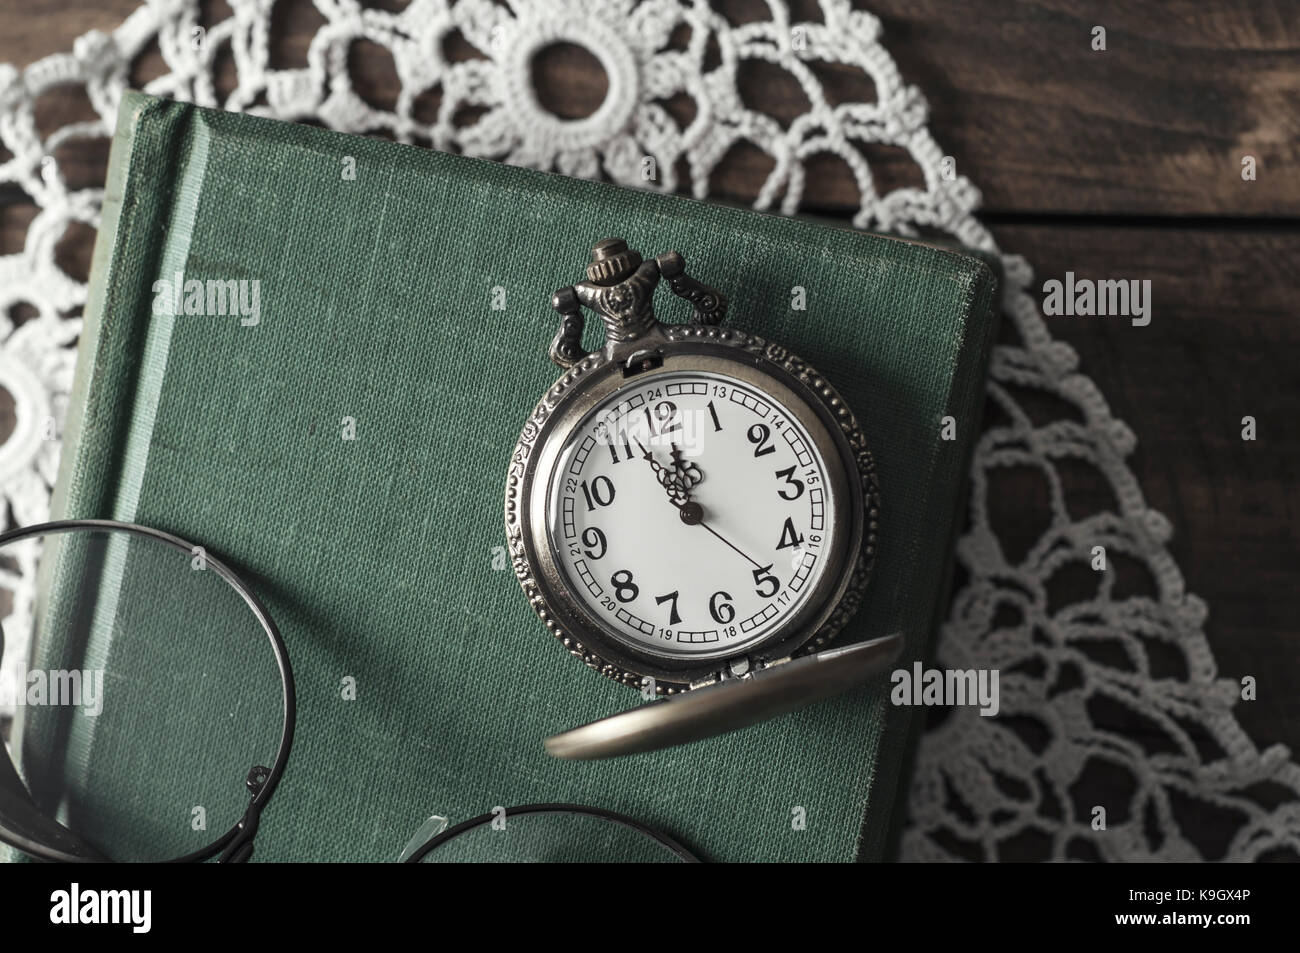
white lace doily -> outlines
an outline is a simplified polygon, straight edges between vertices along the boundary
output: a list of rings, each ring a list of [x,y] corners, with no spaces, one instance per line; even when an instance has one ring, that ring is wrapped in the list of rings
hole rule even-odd
[[[905,84],[881,42],[879,20],[841,0],[820,0],[821,22],[794,23],[784,2],[769,0],[770,20],[737,26],[691,0],[510,0],[414,0],[400,13],[361,9],[353,0],[314,0],[325,21],[312,38],[304,70],[268,67],[271,0],[231,0],[233,15],[198,34],[198,2],[160,0],[139,9],[111,35],[91,31],[62,53],[20,69],[0,64],[0,142],[12,157],[0,164],[0,187],[20,187],[39,207],[22,252],[0,258],[0,382],[16,401],[18,428],[0,450],[0,485],[17,524],[45,519],[58,448],[46,422],[63,418],[80,321],[64,317],[84,303],[86,288],[55,267],[54,246],[71,222],[97,223],[102,189],[69,189],[52,155],[67,140],[108,137],[131,61],[155,38],[170,72],[145,86],[150,93],[293,120],[312,119],[348,133],[386,132],[401,140],[567,173],[640,186],[642,157],[655,157],[659,188],[675,190],[678,159],[686,160],[696,197],[707,195],[709,172],[736,141],[751,143],[775,162],[755,206],[799,210],[807,158],[829,152],[850,166],[862,196],[854,225],[909,234],[936,229],[969,246],[1001,253],[974,214],[980,193],[964,176],[945,177],[921,93]],[[1282,746],[1258,751],[1232,715],[1240,686],[1219,678],[1204,632],[1205,605],[1187,592],[1166,547],[1171,525],[1147,504],[1125,460],[1136,444],[1064,344],[1052,339],[1029,292],[1032,272],[1022,258],[1003,254],[1007,277],[1001,304],[1018,340],[996,349],[988,392],[997,407],[975,449],[971,527],[956,551],[966,575],[941,636],[939,666],[1001,670],[1001,717],[983,719],[972,709],[956,710],[923,738],[902,848],[905,859],[999,858],[1003,846],[1028,833],[1041,836],[1047,858],[1200,859],[1203,852],[1179,820],[1178,799],[1206,801],[1240,818],[1225,858],[1244,861],[1284,847],[1300,852],[1300,769]],[[563,124],[539,105],[531,85],[531,54],[560,39],[588,48],[608,74],[608,94],[593,116]],[[1022,560],[1009,562],[988,519],[989,476],[1010,465],[1038,468],[1052,489],[1051,524]],[[1087,561],[1097,544],[1141,562],[1156,582],[1153,595],[1112,598],[1113,573],[1105,573],[1094,599],[1049,607],[1048,584],[1064,566]],[[738,65],[755,58],[779,68],[798,81],[811,105],[786,127],[745,105],[736,85]],[[363,37],[390,51],[402,88],[393,111],[378,110],[355,94],[347,70],[349,45]],[[38,135],[32,105],[43,92],[64,83],[83,88],[100,119]],[[1120,770],[1132,780],[1121,804],[1108,803],[1108,831],[1092,830],[1092,815],[1071,793],[1094,761]],[[878,192],[859,141],[901,147],[912,156],[926,186]],[[1090,466],[1113,489],[1119,511],[1083,512],[1063,489],[1058,469],[1066,461]],[[829,104],[810,63],[847,64],[873,79],[877,101]],[[30,613],[31,566],[0,567],[0,583],[15,594],[6,667],[22,656],[17,641]],[[1148,754],[1148,741],[1093,720],[1093,701],[1122,705],[1169,737],[1160,754]],[[215,99],[214,60],[232,53],[239,85],[223,103]],[[1065,402],[1070,411],[1046,422],[1030,419],[1024,396],[1037,393]],[[455,29],[485,57],[446,62],[441,40]],[[695,118],[684,129],[656,102],[681,93],[695,101]],[[442,102],[432,125],[412,115],[417,96],[438,86]],[[1176,675],[1151,672],[1152,646],[1181,660]],[[1265,780],[1286,794],[1266,808],[1246,789]],[[39,314],[16,329],[7,314],[23,301]],[[463,105],[482,111],[477,123],[459,128],[452,118]],[[691,30],[686,50],[669,47],[669,33],[682,23]],[[1123,647],[1124,663],[1089,650],[1106,640]],[[705,73],[704,53],[712,38],[722,65]],[[1056,684],[1066,667],[1077,672],[1072,688]],[[1015,725],[1035,722],[1036,740]]]

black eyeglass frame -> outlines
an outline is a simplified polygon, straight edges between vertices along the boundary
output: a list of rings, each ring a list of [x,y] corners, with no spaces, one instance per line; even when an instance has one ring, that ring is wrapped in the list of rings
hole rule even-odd
[[[205,848],[165,861],[169,863],[203,862],[218,855],[221,863],[245,862],[251,857],[262,811],[266,808],[284,772],[292,745],[296,716],[296,699],[293,675],[285,644],[271,616],[251,588],[219,559],[204,547],[206,568],[214,569],[242,598],[265,631],[270,642],[280,676],[283,699],[283,723],[278,750],[271,768],[253,766],[244,781],[252,797],[243,816],[229,829]],[[0,752],[0,841],[40,860],[63,862],[90,862],[111,860],[86,840],[46,816],[37,806],[9,758]],[[76,519],[55,521],[19,528],[0,534],[0,547],[27,538],[91,530],[122,532],[150,538],[192,555],[197,546],[169,533],[137,524],[101,519]],[[10,810],[54,838],[61,839],[80,854],[22,836],[10,819]],[[0,634],[0,654],[4,649]]]
[[[689,850],[671,838],[626,815],[609,810],[571,803],[536,803],[504,809],[506,818],[530,814],[551,813],[584,815],[619,824],[649,838],[686,863],[699,863],[700,859]],[[404,863],[410,864],[419,863],[433,850],[460,835],[480,826],[491,822],[498,817],[498,813],[488,812],[461,822],[432,837],[408,856]]]

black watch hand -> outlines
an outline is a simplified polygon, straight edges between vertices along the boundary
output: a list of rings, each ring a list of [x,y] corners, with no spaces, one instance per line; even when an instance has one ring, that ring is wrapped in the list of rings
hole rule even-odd
[[[679,446],[674,442],[671,446],[671,456],[673,463],[673,467],[683,486],[687,491],[702,482],[704,474],[695,462],[685,460]]]
[[[664,487],[672,504],[680,509],[690,503],[689,492],[687,485],[677,474],[664,467],[656,460],[651,452],[638,439],[637,444],[641,450],[642,455],[650,464],[660,485]]]
[[[754,559],[744,552],[706,523],[701,520],[699,524],[734,551],[740,555],[756,568],[762,570],[766,570],[771,568],[771,566],[762,566]]]
[[[682,485],[686,489],[687,502],[681,508],[681,519],[689,525],[700,525],[757,569],[766,570],[770,566],[763,566],[704,521],[704,513],[699,504],[689,500],[689,489],[703,480],[703,473],[695,463],[684,459],[681,449],[674,442],[671,451],[674,468]]]
[[[757,569],[765,570],[771,567],[759,563],[704,521],[703,509],[698,503],[691,500],[689,489],[701,481],[704,477],[698,466],[692,462],[684,461],[680,448],[673,444],[671,454],[674,464],[673,472],[662,466],[644,445],[637,441],[643,456],[651,465],[661,485],[666,489],[670,501],[678,508],[682,521],[689,525],[700,525]]]

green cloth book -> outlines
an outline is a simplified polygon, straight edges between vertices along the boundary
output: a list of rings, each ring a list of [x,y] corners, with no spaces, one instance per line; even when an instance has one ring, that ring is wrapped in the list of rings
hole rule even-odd
[[[105,517],[148,524],[203,544],[247,576],[282,629],[296,675],[299,705],[294,753],[257,838],[257,860],[390,861],[429,814],[462,820],[502,805],[574,801],[623,812],[680,840],[708,860],[833,861],[882,858],[889,843],[917,711],[890,705],[888,679],[741,732],[665,752],[599,762],[559,762],[543,753],[544,736],[640,703],[638,695],[577,665],[537,621],[503,556],[502,494],[509,457],[525,417],[559,373],[545,355],[559,320],[548,304],[553,289],[573,282],[596,239],[618,233],[647,254],[680,250],[691,274],[730,296],[728,322],[786,345],[825,372],[856,411],[875,453],[882,496],[879,555],[866,600],[840,644],[902,631],[908,642],[900,667],[927,655],[942,604],[993,334],[996,276],[983,259],[957,250],[539,172],[130,94],[120,109],[56,503],[57,517]],[[187,708],[185,680],[162,678],[156,711],[127,725],[41,722],[31,710],[24,729],[77,750],[76,770],[65,770],[63,798],[81,806],[85,833],[111,840],[131,816],[130,785],[104,796],[99,779],[156,737],[205,744],[205,713]],[[155,314],[159,287],[178,273],[187,279],[260,282],[255,318]],[[186,779],[143,770],[136,783],[164,796],[174,787],[178,815],[189,821]],[[43,745],[22,744],[23,770],[50,775]],[[191,850],[205,842],[182,822],[179,833],[150,830]],[[660,317],[684,321],[688,306],[660,293]],[[113,637],[185,642],[186,633],[134,631]],[[956,440],[941,439],[943,417],[955,419]],[[163,664],[184,666],[184,648],[166,652]]]

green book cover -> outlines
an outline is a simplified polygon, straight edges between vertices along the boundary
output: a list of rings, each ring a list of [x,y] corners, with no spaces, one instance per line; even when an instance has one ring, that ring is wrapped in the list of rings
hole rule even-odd
[[[542,751],[544,736],[640,703],[638,695],[575,664],[536,619],[503,556],[502,495],[508,461],[523,421],[558,373],[545,354],[558,323],[549,294],[574,280],[594,241],[616,233],[647,254],[681,250],[692,274],[730,296],[729,323],[782,343],[821,369],[856,411],[876,456],[882,502],[877,564],[864,604],[840,644],[901,631],[908,641],[900,667],[926,655],[938,620],[991,346],[996,279],[985,260],[956,250],[538,172],[128,93],[119,116],[56,503],[58,517],[103,517],[145,523],[206,545],[249,579],[280,626],[298,681],[297,735],[289,766],[257,837],[257,860],[390,861],[431,813],[459,821],[503,805],[574,801],[627,813],[717,861],[877,860],[887,848],[917,711],[890,705],[888,679],[741,732],[665,752],[597,762],[557,762]],[[178,813],[133,832],[130,786],[100,780],[148,744],[149,732],[206,745],[205,712],[187,708],[185,680],[164,678],[152,716],[114,726],[107,708],[93,726],[26,714],[22,767],[80,810],[83,831],[107,846],[141,836],[174,840],[179,854],[213,839],[191,831],[187,778],[142,769],[136,785]],[[259,282],[256,318],[154,314],[156,289],[179,273],[187,279]],[[159,665],[186,665],[186,633],[134,633],[131,638],[175,641]],[[685,320],[687,304],[661,300],[661,319]],[[75,758],[44,764],[56,735]],[[941,439],[943,417],[956,421],[956,440]],[[339,688],[354,679],[355,701]]]

